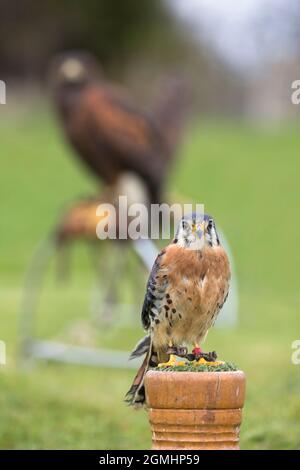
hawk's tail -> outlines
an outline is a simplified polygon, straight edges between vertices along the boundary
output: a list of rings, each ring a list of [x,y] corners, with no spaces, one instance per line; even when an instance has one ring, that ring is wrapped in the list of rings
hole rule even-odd
[[[144,379],[147,372],[149,368],[158,366],[158,356],[153,347],[152,342],[150,336],[146,336],[138,343],[134,350],[131,354],[130,359],[132,359],[141,356],[146,353],[145,359],[144,360],[135,377],[131,387],[126,395],[125,400],[128,404],[138,408],[145,404],[145,394]]]

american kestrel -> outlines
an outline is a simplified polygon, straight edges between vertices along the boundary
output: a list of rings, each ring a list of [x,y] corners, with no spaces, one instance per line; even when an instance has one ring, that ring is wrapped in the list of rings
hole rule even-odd
[[[173,242],[160,252],[154,264],[149,278],[141,316],[143,326],[147,332],[147,336],[140,341],[132,353],[131,358],[146,354],[144,361],[137,374],[131,387],[126,396],[126,400],[133,405],[141,405],[145,402],[144,379],[147,370],[169,359],[168,365],[174,364],[174,354],[192,359],[201,357],[211,361],[216,359],[215,353],[203,354],[198,344],[204,340],[209,329],[213,324],[227,297],[229,289],[230,273],[229,261],[226,252],[221,246],[213,218],[208,215],[198,215],[194,213],[188,216],[184,216],[180,222]],[[186,344],[191,343],[195,346],[191,355],[187,354]]]
[[[160,106],[152,113],[147,113],[139,109],[131,100],[126,90],[112,84],[101,76],[97,62],[89,53],[66,53],[55,60],[52,69],[52,80],[56,103],[67,138],[78,155],[94,174],[109,186],[116,186],[120,177],[125,171],[137,176],[143,184],[150,204],[162,202],[162,192],[165,180],[182,131],[186,109],[186,86],[182,80],[175,79],[169,82],[164,98],[160,100]]]

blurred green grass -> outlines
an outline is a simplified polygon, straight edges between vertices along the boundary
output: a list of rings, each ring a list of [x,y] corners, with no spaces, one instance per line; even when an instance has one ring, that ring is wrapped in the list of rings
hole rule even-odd
[[[300,368],[291,364],[291,342],[299,337],[299,251],[297,246],[300,223],[298,216],[299,198],[299,160],[300,128],[294,124],[273,130],[261,130],[239,123],[217,122],[199,122],[190,129],[182,150],[183,158],[177,162],[170,183],[170,189],[204,204],[224,230],[231,244],[235,258],[241,299],[239,323],[235,330],[212,329],[206,344],[206,350],[216,349],[223,359],[235,362],[247,375],[247,398],[241,435],[241,447],[245,449],[279,449],[300,448]],[[75,161],[64,144],[54,118],[46,107],[6,115],[3,110],[0,122],[1,166],[0,198],[1,212],[1,262],[0,267],[1,310],[0,339],[7,343],[8,365],[0,367],[0,448],[100,448],[150,448],[150,433],[145,412],[135,412],[124,405],[122,400],[133,376],[133,371],[99,369],[53,364],[39,364],[27,372],[16,367],[16,356],[21,292],[25,271],[37,243],[52,227],[66,203],[83,194],[93,193],[97,186]],[[76,266],[77,273],[67,288],[68,299],[61,298],[61,309],[53,307],[50,301],[41,325],[43,334],[51,336],[64,319],[84,317],[87,297],[93,278],[90,267],[83,254],[79,254]],[[129,350],[142,333],[136,311],[136,329],[125,325],[98,332],[98,340],[106,346]],[[63,291],[49,290],[49,298],[62,297]]]

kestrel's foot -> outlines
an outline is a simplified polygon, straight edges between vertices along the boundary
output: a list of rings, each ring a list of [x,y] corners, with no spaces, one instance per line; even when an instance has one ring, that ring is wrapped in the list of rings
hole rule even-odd
[[[171,367],[175,365],[176,363],[176,356],[174,354],[170,354],[169,360],[167,362],[158,364],[159,369],[161,367]]]
[[[221,361],[217,361],[217,354],[215,351],[211,351],[213,352],[205,353],[201,352],[198,356],[199,357],[195,357],[194,364],[197,365],[217,366],[222,364],[225,362]]]
[[[174,354],[170,354],[170,356],[168,362],[158,364],[159,369],[160,368],[169,367],[180,366],[185,364],[185,362],[183,361],[177,361],[176,356]]]
[[[189,361],[193,361],[201,357],[201,355],[203,352],[201,348],[198,344],[199,343],[194,343],[194,347],[191,353],[187,354],[186,357]]]
[[[200,347],[196,347],[192,350],[192,354],[187,354],[187,359],[191,361],[200,361],[202,358],[202,364],[207,362],[211,363],[216,362],[217,357],[217,353],[214,351],[206,353],[202,351]]]
[[[200,360],[202,357],[205,361],[209,362],[213,362],[216,361],[217,357],[217,355],[216,351],[212,351],[207,353],[201,352],[199,356]]]

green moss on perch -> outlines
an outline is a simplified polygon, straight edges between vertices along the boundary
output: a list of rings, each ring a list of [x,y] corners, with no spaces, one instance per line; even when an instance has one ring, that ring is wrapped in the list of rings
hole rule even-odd
[[[183,365],[178,365],[163,367],[158,367],[153,370],[165,372],[175,372],[173,371],[180,372],[221,372],[236,371],[238,370],[237,366],[233,363],[229,362],[225,362],[217,365],[201,364],[195,364],[194,362],[190,362]]]

